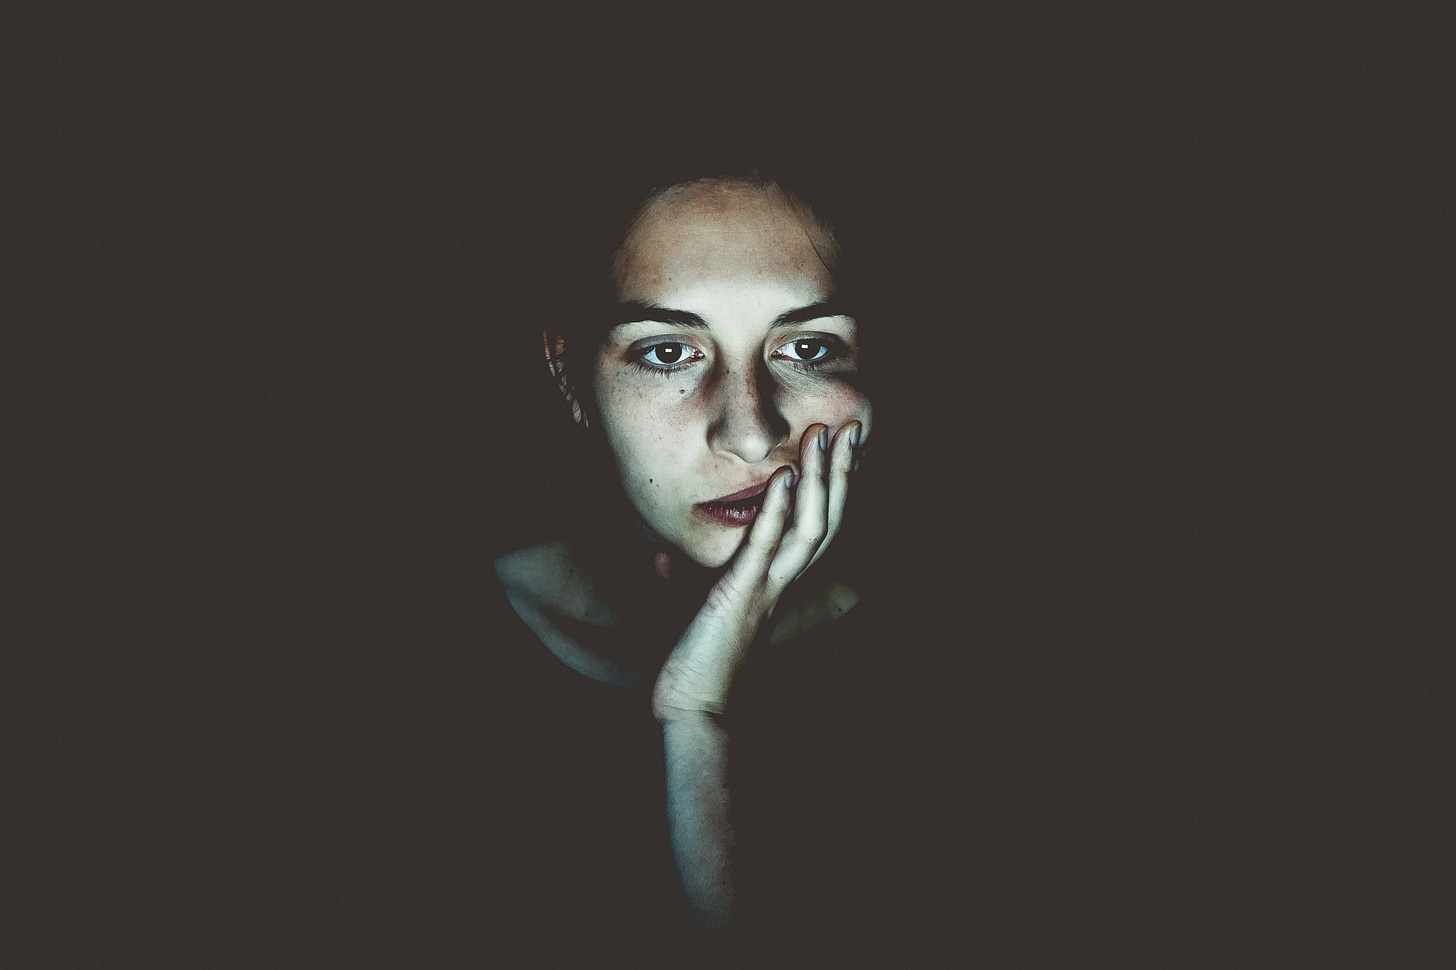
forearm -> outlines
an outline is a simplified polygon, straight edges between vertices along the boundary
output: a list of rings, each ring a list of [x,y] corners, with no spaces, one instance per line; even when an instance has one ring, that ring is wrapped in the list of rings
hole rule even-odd
[[[658,711],[664,734],[667,806],[670,840],[679,876],[697,918],[704,925],[718,930],[730,925],[733,899],[732,858],[733,837],[729,816],[730,801],[727,780],[728,734],[713,715],[697,711],[670,712]]]

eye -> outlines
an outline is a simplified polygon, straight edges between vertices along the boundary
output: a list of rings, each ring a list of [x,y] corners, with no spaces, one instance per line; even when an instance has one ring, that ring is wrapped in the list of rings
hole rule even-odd
[[[774,356],[780,358],[803,364],[820,362],[831,356],[837,348],[838,341],[821,337],[803,337],[784,345],[775,352]]]
[[[685,351],[684,345],[676,343],[661,343],[649,347],[643,352],[642,357],[647,362],[661,366],[671,366],[681,361]]]
[[[676,341],[664,341],[644,347],[639,347],[631,352],[631,360],[635,365],[654,372],[663,373],[671,372],[703,356],[689,344]]]

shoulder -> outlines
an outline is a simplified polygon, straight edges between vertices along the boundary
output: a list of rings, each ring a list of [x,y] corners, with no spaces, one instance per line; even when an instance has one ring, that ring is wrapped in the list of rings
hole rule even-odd
[[[492,564],[509,598],[549,607],[576,620],[604,627],[615,625],[616,617],[600,596],[592,576],[580,563],[571,544],[563,541],[549,541],[510,552],[498,557]]]
[[[546,595],[548,590],[559,584],[571,561],[572,549],[567,542],[549,541],[508,552],[496,558],[492,564],[497,575],[509,596],[537,597]]]
[[[539,639],[557,658],[574,670],[598,681],[625,686],[638,686],[638,678],[633,672],[588,646],[594,634],[616,627],[620,619],[598,594],[591,577],[579,563],[569,542],[549,541],[510,552],[495,559],[493,565],[511,607]]]

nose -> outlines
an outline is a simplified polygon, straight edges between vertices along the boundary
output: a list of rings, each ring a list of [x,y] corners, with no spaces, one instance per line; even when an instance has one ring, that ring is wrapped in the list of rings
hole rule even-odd
[[[787,439],[789,431],[788,423],[774,406],[772,379],[766,367],[743,366],[735,369],[726,368],[716,379],[713,391],[713,413],[708,430],[709,446],[715,452],[734,456],[748,464],[757,464],[766,460],[775,449]]]

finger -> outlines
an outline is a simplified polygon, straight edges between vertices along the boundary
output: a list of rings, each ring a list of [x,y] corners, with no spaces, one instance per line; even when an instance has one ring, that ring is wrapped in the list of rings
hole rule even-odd
[[[863,431],[862,424],[852,420],[839,429],[831,445],[829,457],[826,533],[805,570],[821,557],[841,528],[843,523],[851,474]]]
[[[744,577],[765,577],[782,540],[793,503],[794,474],[792,468],[785,466],[777,471],[770,479],[758,514],[750,526],[748,534],[734,561],[732,574]]]
[[[795,490],[793,515],[789,528],[770,567],[770,580],[785,585],[797,578],[810,563],[823,540],[826,531],[828,500],[827,478],[829,466],[829,432],[826,425],[816,424],[809,427],[801,440],[801,458],[802,478]]]

